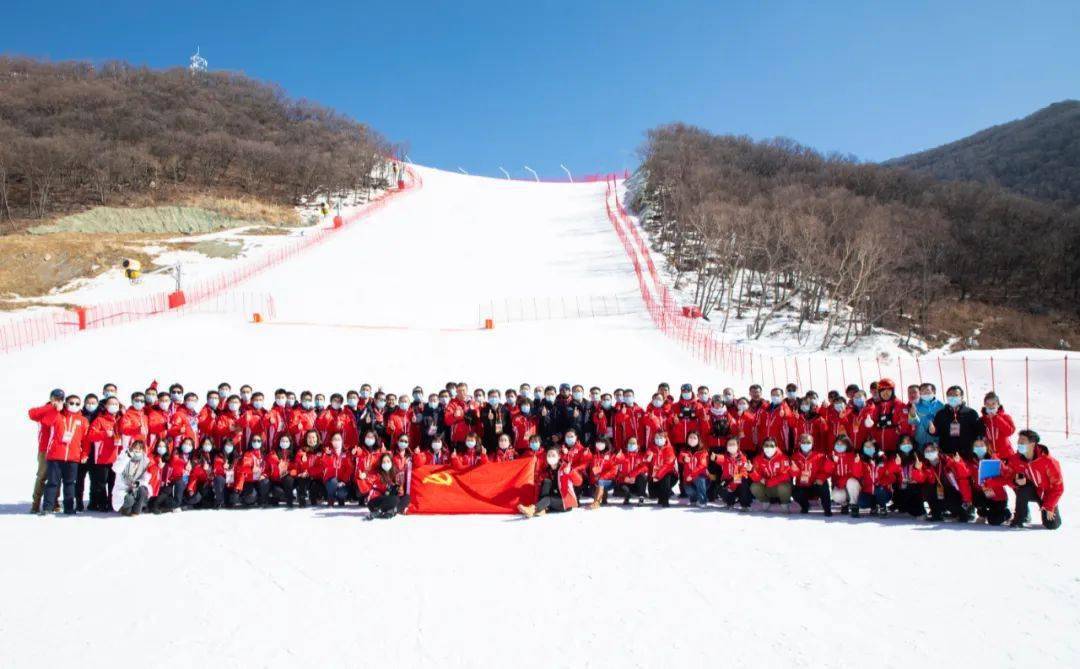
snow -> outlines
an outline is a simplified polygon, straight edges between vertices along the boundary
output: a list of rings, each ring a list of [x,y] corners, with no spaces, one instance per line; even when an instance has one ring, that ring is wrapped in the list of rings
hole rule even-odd
[[[584,510],[525,521],[508,517],[408,517],[364,524],[359,508],[188,512],[131,519],[93,515],[42,519],[28,515],[36,428],[24,412],[57,385],[70,392],[98,391],[104,381],[118,382],[122,393],[176,380],[200,393],[224,380],[269,391],[279,386],[328,392],[371,382],[398,393],[420,382],[427,391],[455,378],[483,387],[566,382],[635,388],[642,399],[661,381],[745,386],[700,364],[660,332],[640,309],[618,315],[503,323],[482,330],[477,305],[501,301],[611,294],[633,300],[634,272],[604,213],[604,184],[542,184],[486,179],[420,168],[425,187],[236,289],[274,294],[278,321],[253,325],[238,315],[200,314],[159,318],[98,330],[0,357],[0,438],[11,454],[0,474],[0,534],[7,549],[0,570],[7,605],[0,608],[0,656],[6,666],[46,666],[78,657],[81,667],[135,662],[157,666],[364,665],[482,667],[497,665],[623,667],[749,663],[774,666],[1076,665],[1080,649],[1075,633],[1080,587],[1071,558],[1080,548],[1073,524],[1080,457],[1051,441],[1067,479],[1062,530],[1050,532],[886,520],[657,508]]]

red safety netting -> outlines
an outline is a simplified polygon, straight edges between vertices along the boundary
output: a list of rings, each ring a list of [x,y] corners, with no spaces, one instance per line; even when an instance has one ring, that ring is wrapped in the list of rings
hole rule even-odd
[[[232,269],[219,275],[195,281],[183,287],[182,292],[162,292],[117,301],[52,310],[0,322],[0,353],[36,345],[84,330],[133,321],[165,313],[183,314],[192,312],[243,313],[265,319],[274,318],[273,296],[235,292],[236,286],[268,268],[275,266],[313,246],[329,239],[340,229],[366,218],[390,204],[398,196],[422,187],[422,177],[410,167],[406,167],[402,187],[389,190],[363,207],[335,219],[333,227],[313,230],[270,251],[240,262]]]
[[[972,356],[923,358],[919,357],[864,358],[826,355],[780,356],[765,354],[742,345],[723,341],[713,328],[694,316],[692,308],[680,306],[658,272],[644,237],[619,200],[616,175],[608,175],[605,205],[608,218],[633,266],[642,300],[656,327],[689,350],[694,357],[733,376],[769,387],[795,382],[802,388],[842,389],[852,382],[864,388],[877,379],[888,377],[896,383],[903,399],[907,384],[934,382],[941,396],[949,386],[956,385],[965,389],[965,394],[977,407],[985,393],[993,390],[1017,421],[1019,430],[1029,426],[1040,431],[1064,434],[1066,438],[1077,433],[1077,384],[1068,355],[1013,358],[980,355],[975,351]]]

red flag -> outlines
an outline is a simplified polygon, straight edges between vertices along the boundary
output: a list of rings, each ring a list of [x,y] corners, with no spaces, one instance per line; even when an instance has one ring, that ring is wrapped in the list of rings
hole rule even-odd
[[[412,470],[409,513],[421,514],[504,514],[517,513],[518,504],[532,504],[536,502],[537,492],[535,482],[535,457],[528,457],[505,462],[483,464],[467,470],[456,470],[446,465],[423,466]]]

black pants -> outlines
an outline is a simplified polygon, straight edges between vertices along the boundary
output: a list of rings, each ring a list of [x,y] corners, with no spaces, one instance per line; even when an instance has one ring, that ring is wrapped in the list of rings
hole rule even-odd
[[[1026,484],[1016,489],[1016,500],[1017,504],[1013,514],[1015,520],[1023,522],[1027,521],[1029,517],[1029,504],[1033,502],[1041,505],[1041,500],[1033,483],[1029,481]],[[1041,510],[1041,518],[1043,527],[1052,530],[1058,529],[1061,525],[1061,511],[1059,506],[1055,510],[1054,519],[1049,519],[1045,510]]]
[[[86,463],[79,463],[76,474],[75,485],[75,503],[77,511],[84,511],[84,500],[86,489],[86,480],[91,476],[91,472],[94,465],[89,459]],[[90,509],[94,511],[91,499]],[[91,459],[93,454],[91,448]]]
[[[639,497],[645,497],[647,494],[647,489],[648,479],[646,475],[642,474],[637,477],[633,483],[629,484],[622,482],[617,485],[615,491],[617,495],[623,497],[624,501],[628,501],[630,497],[634,496]]]
[[[321,480],[309,479],[309,493],[310,503],[314,505],[327,498],[327,493],[325,484]]]
[[[301,508],[307,507],[311,499],[311,487],[312,482],[310,478],[304,477],[299,477],[294,480],[295,500]]]
[[[832,511],[831,508],[832,504],[830,491],[827,483],[823,483],[806,486],[797,485],[793,487],[792,494],[793,498],[798,504],[803,514],[809,512],[810,502],[816,499],[820,501],[825,515],[831,515]]]
[[[962,508],[962,499],[959,492],[950,485],[943,484],[944,498],[939,498],[936,484],[930,483],[922,485],[923,496],[930,508],[931,518],[935,520],[940,520],[946,510],[959,517],[964,517],[965,513]]]
[[[749,478],[743,478],[737,486],[735,490],[730,490],[726,483],[720,486],[718,490],[718,498],[722,500],[728,507],[733,507],[737,502],[744,508],[749,508],[752,504],[753,498],[750,487],[750,482]]]
[[[196,488],[191,494],[186,496],[184,500],[184,506],[195,508],[211,509],[219,509],[225,504],[225,481],[224,477],[218,476],[212,480],[206,481]]]
[[[76,510],[74,497],[75,491],[75,480],[79,463],[54,460],[47,461],[46,478],[44,489],[44,501],[41,508],[51,511],[57,503],[62,485],[63,493],[63,508],[65,514],[74,514]]]
[[[171,512],[180,506],[180,502],[175,498],[174,488],[175,484],[167,486],[162,486],[157,496],[150,498],[147,504],[148,510],[155,514]]]
[[[978,516],[986,518],[989,525],[1001,525],[1012,516],[1007,507],[1007,499],[991,499],[986,496],[982,489],[976,488],[973,491],[973,505],[975,506]]]
[[[387,494],[379,497],[368,502],[368,507],[373,517],[382,518],[389,518],[405,510],[409,506],[409,495],[397,495]]]
[[[288,507],[292,507],[294,503],[294,480],[292,476],[286,475],[277,481],[271,484],[269,492],[270,499],[273,503],[284,502]]]
[[[112,492],[111,465],[94,463],[89,470],[89,501],[88,508],[92,511],[111,511],[110,501]],[[77,492],[77,497],[81,500],[81,494]]]
[[[267,503],[269,494],[270,484],[269,479],[262,479],[258,481],[249,481],[245,483],[242,490],[233,490],[229,497],[230,505],[234,507],[242,507],[263,506]]]
[[[674,473],[670,473],[657,480],[649,479],[649,496],[657,500],[661,506],[669,506],[672,494],[672,490],[676,477]]]
[[[895,486],[893,493],[893,503],[897,509],[914,517],[921,517],[926,513],[923,495],[923,486],[909,484],[905,487]]]

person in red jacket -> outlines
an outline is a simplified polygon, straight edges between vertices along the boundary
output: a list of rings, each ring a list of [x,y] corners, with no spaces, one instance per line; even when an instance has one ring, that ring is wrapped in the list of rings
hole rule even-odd
[[[676,457],[674,449],[670,443],[666,432],[661,430],[654,434],[652,443],[648,448],[646,458],[650,465],[649,492],[650,497],[656,499],[661,507],[669,507],[673,488],[677,479],[676,470]]]
[[[41,502],[47,477],[47,468],[46,453],[51,433],[51,425],[44,421],[64,409],[65,394],[62,389],[54,389],[50,394],[49,401],[42,406],[31,408],[28,412],[28,417],[39,425],[38,433],[37,468],[31,508],[31,512],[37,514],[41,509]]]
[[[499,435],[496,446],[496,449],[492,461],[497,462],[505,462],[514,460],[517,456],[516,450],[511,448],[511,438],[509,434],[505,433]]]
[[[791,494],[799,506],[802,514],[809,513],[810,502],[815,499],[819,501],[825,516],[832,516],[831,494],[828,484],[832,461],[823,453],[817,450],[815,440],[811,434],[804,433],[799,436],[798,450],[792,455],[792,472],[796,483]]]
[[[432,465],[447,465],[451,463],[451,457],[447,449],[441,436],[437,436],[431,441],[430,450],[423,450],[417,449],[413,457],[413,468]]]
[[[173,411],[168,423],[167,434],[170,448],[175,449],[185,438],[189,438],[194,442],[199,438],[198,423],[198,415],[196,411],[197,397],[194,393],[188,393],[183,402]]]
[[[343,396],[339,393],[334,393],[331,397],[330,406],[322,411],[316,420],[315,427],[320,432],[320,441],[325,444],[329,443],[331,437],[336,434],[341,434],[343,438],[343,447],[351,448],[359,444],[359,433],[354,413],[351,408],[345,408],[343,404]]]
[[[980,438],[975,439],[972,446],[972,456],[965,460],[968,468],[972,493],[972,501],[977,517],[977,522],[984,522],[998,527],[1011,518],[1011,513],[1008,507],[1006,488],[1011,481],[1010,466],[1015,457],[1001,461],[1001,475],[992,477],[983,481],[979,481],[979,468],[983,460],[993,459],[988,444],[988,439]]]
[[[305,433],[303,440],[293,456],[291,464],[290,473],[294,481],[295,495],[296,501],[300,508],[306,508],[313,500],[312,487],[317,479],[321,484],[321,474],[312,472],[321,449],[317,431],[311,429]]]
[[[693,395],[689,384],[684,384],[682,388],[680,398],[671,405],[668,432],[676,451],[681,451],[687,444],[689,434],[694,431],[700,436],[704,430],[705,412],[702,404]]]
[[[546,467],[544,467],[539,484],[538,502],[534,505],[519,505],[518,510],[523,516],[530,518],[536,515],[543,515],[549,511],[562,512],[571,510],[578,505],[574,490],[575,486],[580,486],[582,482],[579,474],[573,470],[569,463],[561,463],[561,452],[556,446],[548,450],[545,456]]]
[[[618,462],[616,494],[623,497],[623,505],[628,505],[632,496],[637,498],[638,504],[642,504],[647,493],[648,477],[650,469],[650,464],[645,455],[639,449],[638,437],[632,436],[628,438],[624,450],[617,454]]]
[[[240,423],[241,413],[241,399],[234,395],[227,398],[225,409],[218,414],[213,427],[213,436],[218,443],[223,445],[226,439],[239,449],[243,447],[243,429]]]
[[[265,506],[268,499],[270,484],[266,469],[266,460],[263,449],[263,441],[261,436],[257,435],[251,439],[249,448],[241,456],[236,465],[235,474],[230,500],[233,507],[241,506],[246,507]]]
[[[382,453],[379,459],[377,467],[370,475],[370,490],[367,503],[371,519],[389,519],[400,513],[406,513],[410,501],[408,488],[409,484],[409,476],[407,472],[400,469],[394,464],[394,460],[389,453]]]
[[[751,491],[757,503],[767,511],[777,502],[783,510],[790,512],[791,508],[792,490],[791,480],[792,474],[790,461],[773,439],[767,438],[762,444],[761,452],[754,458],[751,473]]]
[[[174,445],[168,440],[169,425],[173,411],[171,397],[166,391],[158,394],[156,403],[151,404],[148,396],[145,411],[149,437],[148,446],[154,452],[159,443],[165,443],[167,452],[171,454]]]
[[[830,476],[832,491],[832,501],[840,506],[841,513],[845,514],[849,513],[851,505],[856,504],[861,487],[855,473],[856,455],[852,448],[851,438],[845,434],[838,437],[834,445],[833,452],[830,457],[832,463]]]
[[[849,510],[852,517],[858,517],[861,509],[869,509],[870,513],[883,517],[888,514],[888,504],[892,497],[893,489],[899,478],[900,468],[895,459],[895,455],[883,453],[873,439],[867,439],[861,448],[856,461],[854,472],[860,488],[856,504],[852,504]]]
[[[192,459],[192,467],[185,491],[184,506],[188,508],[206,508],[221,509],[225,502],[225,481],[224,460],[222,456],[216,453],[212,437],[207,436],[202,439],[199,450]]]
[[[199,410],[197,417],[198,434],[203,437],[208,436],[213,436],[213,428],[219,412],[222,408],[221,404],[222,400],[218,392],[212,390],[207,393],[205,405]]]
[[[538,434],[539,419],[532,414],[532,401],[526,397],[519,404],[517,413],[512,419],[512,430],[514,437],[514,447],[520,454],[529,451],[529,443],[533,436]]]
[[[606,437],[598,436],[594,444],[594,451],[588,466],[588,483],[594,491],[594,497],[591,508],[597,508],[602,505],[606,505],[608,496],[615,488],[619,467],[618,456],[612,452],[610,440]]]
[[[117,397],[109,397],[103,402],[104,410],[100,412],[90,425],[87,436],[90,443],[91,458],[94,464],[90,467],[90,492],[88,510],[103,512],[111,511],[112,483],[113,477],[110,476],[112,466],[123,447],[120,431],[120,404]]]
[[[916,465],[923,478],[923,495],[930,508],[930,521],[944,521],[944,513],[948,511],[961,522],[971,521],[972,497],[970,481],[970,472],[958,453],[945,457],[941,456],[937,444],[929,443],[924,448],[923,456],[924,460]]]
[[[625,390],[623,396],[623,407],[615,414],[614,423],[614,444],[617,451],[624,451],[630,438],[634,438],[638,444],[643,443],[643,423],[644,412],[642,408],[635,404],[633,391]]]
[[[352,491],[354,474],[355,474],[353,459],[348,453],[344,452],[344,438],[342,434],[338,433],[331,436],[329,444],[319,459],[323,485],[326,491],[327,506],[332,506],[336,503],[340,506],[344,506]]]
[[[802,435],[809,435],[812,439],[814,451],[824,455],[828,453],[830,446],[828,424],[820,411],[813,406],[813,400],[808,396],[800,399],[793,421],[793,428],[797,445]]]
[[[269,449],[266,460],[266,467],[269,483],[268,500],[275,505],[282,502],[290,509],[294,504],[295,479],[293,475],[292,454],[292,438],[286,431],[278,435],[277,444]]]
[[[255,392],[252,396],[250,406],[242,411],[239,421],[240,426],[243,432],[243,444],[249,444],[254,438],[258,437],[264,445],[273,446],[269,441],[269,413],[265,407],[263,393]]]
[[[879,399],[870,402],[860,414],[860,418],[869,435],[886,455],[895,453],[899,436],[910,432],[911,426],[908,420],[907,405],[895,397],[895,385],[891,379],[883,378],[878,382],[877,389]]]
[[[194,467],[192,460],[194,449],[194,440],[186,436],[173,451],[171,455],[167,455],[163,461],[162,484],[162,494],[172,497],[167,506],[171,509],[180,508],[184,503],[189,480]]]
[[[64,410],[60,412],[52,402],[44,407],[37,420],[51,429],[45,454],[46,466],[46,481],[44,486],[42,503],[38,511],[39,515],[52,512],[58,501],[61,485],[63,489],[63,508],[66,515],[75,515],[75,481],[79,463],[88,458],[89,441],[85,439],[90,425],[81,411],[82,401],[78,395],[68,395],[64,403]]]
[[[454,469],[462,470],[471,468],[489,461],[485,450],[479,443],[479,438],[476,433],[469,433],[465,436],[463,447],[451,456],[451,463]]]
[[[727,509],[734,508],[737,501],[742,512],[750,509],[753,499],[750,475],[752,464],[743,451],[738,437],[729,437],[722,454],[713,454],[712,459],[719,469],[717,476],[717,491],[718,499],[722,501]]]
[[[999,459],[1004,461],[1012,457],[1015,451],[1011,443],[1011,438],[1016,431],[1015,424],[1011,416],[1004,410],[996,393],[990,392],[985,395],[981,418],[985,431],[986,444],[989,451],[989,457]]]
[[[317,414],[315,410],[313,397],[311,391],[302,391],[299,404],[289,412],[288,424],[286,429],[296,444],[304,443],[308,432],[315,429],[316,425]]]
[[[709,455],[696,431],[692,431],[687,435],[686,446],[679,456],[681,487],[685,488],[690,505],[704,508],[707,504],[708,469]]]
[[[763,406],[757,413],[757,437],[760,441],[757,446],[762,446],[765,440],[771,439],[780,449],[783,454],[789,454],[793,445],[796,427],[795,414],[784,400],[783,391],[779,388],[772,388],[770,403]]]
[[[751,400],[744,397],[737,400],[736,405],[736,414],[734,422],[734,434],[739,438],[740,449],[748,458],[752,458],[759,450],[758,445],[757,427],[758,421],[756,413],[751,409]]]
[[[906,513],[915,518],[924,516],[926,512],[923,496],[921,467],[917,466],[919,458],[915,451],[913,435],[902,435],[899,439],[897,452],[893,458],[899,470],[893,489],[893,503],[895,510]]]
[[[1048,448],[1041,444],[1039,435],[1031,430],[1023,430],[1018,433],[1016,453],[1018,467],[1012,482],[1016,493],[1016,505],[1010,527],[1023,527],[1028,520],[1029,504],[1033,501],[1040,506],[1042,524],[1044,528],[1052,530],[1059,528],[1062,522],[1059,502],[1064,492],[1064,484],[1060,465],[1057,460],[1050,455]]]

